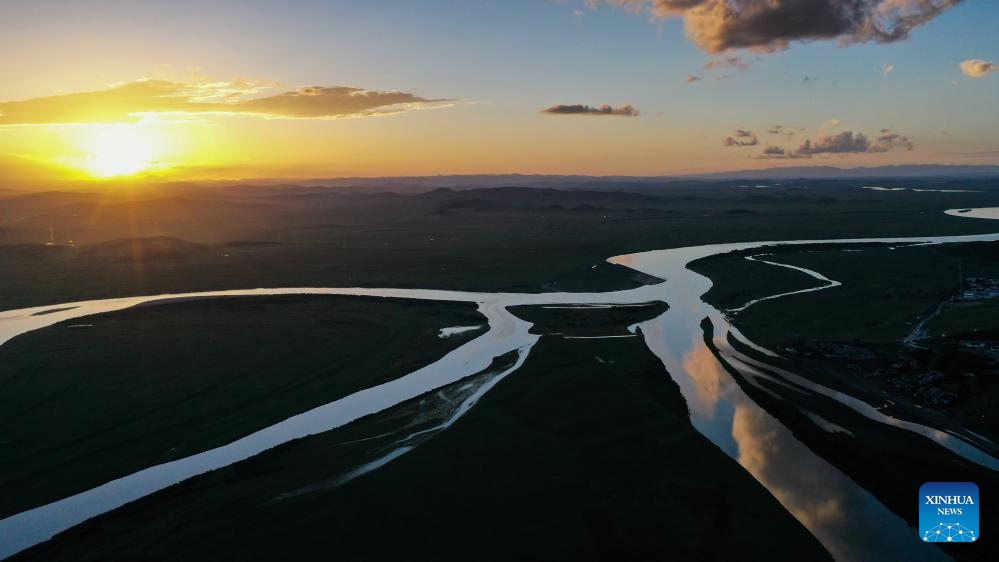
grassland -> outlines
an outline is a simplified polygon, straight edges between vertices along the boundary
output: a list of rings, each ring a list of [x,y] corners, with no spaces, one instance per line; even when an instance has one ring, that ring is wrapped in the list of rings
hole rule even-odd
[[[14,560],[130,560],[307,559],[330,556],[354,560],[430,558],[441,560],[571,559],[576,560],[730,560],[734,559],[825,560],[829,557],[806,531],[745,472],[691,427],[680,392],[640,339],[568,340],[543,336],[522,369],[507,377],[454,426],[384,467],[341,486],[322,486],[350,465],[361,439],[382,433],[384,419],[378,415],[342,429],[296,441],[239,464],[191,480],[89,522],[19,556]]]
[[[984,337],[994,337],[995,332],[999,331],[999,299],[985,301],[948,303],[937,316],[930,320],[926,326],[928,337],[974,337],[977,333]]]
[[[861,252],[843,252],[841,248],[779,249],[769,260],[811,269],[844,284],[839,287],[759,303],[739,315],[738,325],[760,342],[774,345],[786,339],[820,339],[839,342],[860,341],[879,343],[897,342],[909,334],[915,322],[957,291],[960,281],[957,255],[953,247],[868,247]],[[744,303],[742,294],[746,285],[743,254],[716,257],[694,265],[693,269],[711,277],[715,285],[705,300],[725,309],[735,303]],[[773,294],[822,284],[802,273],[758,263],[749,262],[756,273],[749,283],[749,287],[760,286],[753,293],[753,297],[766,295],[765,287],[770,285]],[[999,277],[999,262],[986,257],[969,256],[960,261],[965,276]]]
[[[731,254],[722,254],[698,260],[689,265],[690,269],[712,280],[714,286],[701,298],[721,310],[738,309],[753,300],[777,294],[806,289],[821,285],[819,281],[801,272],[774,266],[757,261],[749,261],[746,257],[767,252],[764,248],[754,251]]]
[[[486,324],[473,305],[344,297],[300,296],[213,299],[142,307],[87,318],[90,329],[69,329],[65,323],[19,336],[0,348],[0,513],[0,517],[53,501],[149,466],[179,458],[223,444],[301,412],[405,374],[431,362],[478,333],[438,338],[438,330],[447,326]]]
[[[961,347],[960,337],[984,340],[996,339],[995,302],[959,303],[947,302],[961,286],[961,274],[968,277],[999,278],[999,243],[979,243],[951,245],[897,247],[879,246],[845,254],[840,248],[779,249],[771,260],[807,268],[844,283],[839,287],[759,303],[733,317],[734,324],[755,342],[781,352],[799,369],[830,386],[843,388],[878,403],[890,396],[899,412],[918,418],[932,417],[935,425],[970,429],[986,436],[999,437],[999,421],[988,414],[999,406],[999,382],[996,359],[990,352]],[[694,265],[694,269],[711,276],[716,285],[706,299],[717,306],[741,301],[744,279],[739,273],[743,255],[719,256]],[[792,289],[801,283],[813,284],[809,276],[773,266],[774,273],[760,272],[777,293]],[[927,338],[916,348],[902,344],[922,318],[928,317],[942,305],[941,313],[927,323]]]
[[[607,308],[593,307],[567,307],[521,306],[509,308],[511,313],[535,325],[531,327],[531,333],[585,338],[589,337],[622,336],[631,335],[630,326],[659,316],[669,308],[663,301],[636,305]]]
[[[97,193],[38,193],[0,198],[0,272],[0,309],[136,294],[273,286],[364,286],[423,287],[492,291],[613,290],[650,282],[628,270],[600,265],[608,257],[622,253],[718,242],[868,236],[980,233],[996,229],[992,223],[943,215],[944,208],[999,205],[999,182],[980,180],[939,186],[981,189],[975,193],[871,192],[856,182],[790,182],[764,191],[738,187],[731,182],[686,182],[599,191],[601,186],[574,190],[499,188],[400,194],[330,188],[199,188]],[[54,227],[56,245],[45,246]]]

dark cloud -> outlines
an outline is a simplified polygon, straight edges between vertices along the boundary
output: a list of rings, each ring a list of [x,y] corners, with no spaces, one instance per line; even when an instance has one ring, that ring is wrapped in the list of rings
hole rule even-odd
[[[839,40],[841,44],[869,42],[888,43],[907,39],[913,30],[933,19],[963,0],[586,0],[591,6],[602,3],[624,7],[633,11],[646,10],[656,17],[683,17],[687,34],[701,49],[711,53],[719,53],[729,49],[746,48],[768,52],[786,49],[791,41]]]
[[[129,122],[139,120],[143,115],[172,113],[187,114],[233,114],[277,118],[327,119],[390,114],[423,107],[440,106],[451,100],[427,99],[403,92],[389,91],[382,92],[350,87],[309,87],[267,96],[260,93],[275,87],[271,84],[261,85],[242,81],[209,83],[186,83],[161,80],[142,80],[117,85],[101,90],[35,98],[19,101],[0,101],[0,125],[24,124],[107,122]]]
[[[540,113],[550,115],[573,115],[596,116],[612,116],[635,117],[641,113],[631,105],[627,105],[615,108],[608,104],[606,104],[596,107],[578,104],[570,105],[560,104],[541,110]]]
[[[904,136],[886,129],[882,129],[874,144],[871,147],[870,152],[886,152],[895,148],[902,148],[911,151],[914,147],[909,136]]]
[[[761,154],[755,157],[758,159],[794,159],[807,158],[804,156],[800,156],[792,152],[788,152],[784,148],[777,146],[767,145]]]
[[[809,158],[814,155],[831,154],[883,153],[898,148],[909,150],[913,150],[913,144],[910,137],[898,134],[884,128],[873,141],[866,135],[849,131],[828,135],[819,135],[814,141],[807,139],[795,150],[789,150],[776,146],[767,146],[757,158]]]
[[[754,146],[759,144],[759,141],[755,133],[746,129],[737,129],[731,136],[727,137],[723,140],[723,145],[727,147],[737,147]]]
[[[808,139],[794,152],[805,157],[816,154],[837,153],[862,153],[870,151],[871,143],[866,135],[849,131],[845,131],[841,133],[830,135],[820,135],[814,142]]]

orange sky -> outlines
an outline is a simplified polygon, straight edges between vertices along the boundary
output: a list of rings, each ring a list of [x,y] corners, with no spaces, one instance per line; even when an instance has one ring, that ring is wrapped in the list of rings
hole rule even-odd
[[[626,1],[632,9],[590,3],[513,1],[499,5],[430,3],[418,10],[408,3],[331,2],[289,10],[273,4],[218,1],[210,10],[186,0],[171,3],[98,1],[91,4],[13,0],[5,9],[10,21],[23,22],[0,36],[0,48],[23,55],[0,59],[0,178],[27,180],[132,177],[164,179],[271,178],[506,173],[665,175],[789,165],[855,166],[912,163],[999,164],[998,74],[990,61],[999,56],[999,7],[961,4],[924,13],[926,4],[905,0],[895,2],[919,17],[909,33],[886,39],[848,26],[828,37],[807,29],[776,30],[749,39],[709,25],[697,11],[655,11],[650,1]],[[880,0],[863,2],[857,17],[874,17]],[[186,17],[197,6],[198,22]]]

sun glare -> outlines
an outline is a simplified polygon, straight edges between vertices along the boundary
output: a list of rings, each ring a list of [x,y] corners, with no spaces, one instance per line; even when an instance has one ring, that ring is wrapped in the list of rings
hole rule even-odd
[[[84,148],[88,153],[83,163],[84,169],[93,176],[103,178],[133,175],[146,171],[156,166],[157,148],[155,140],[149,130],[138,126],[102,126],[94,129],[84,141]]]

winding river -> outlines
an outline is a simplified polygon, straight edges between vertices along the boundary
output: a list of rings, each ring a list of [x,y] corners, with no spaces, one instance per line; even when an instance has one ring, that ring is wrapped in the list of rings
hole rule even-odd
[[[429,290],[353,288],[288,288],[217,291],[97,300],[0,312],[0,345],[21,334],[69,320],[134,307],[227,296],[310,294],[475,302],[488,321],[488,330],[435,362],[409,374],[292,417],[223,446],[143,470],[83,492],[0,520],[0,559],[20,552],[84,521],[192,477],[241,461],[294,439],[327,431],[488,370],[496,357],[514,354],[517,359],[494,377],[498,380],[519,368],[540,336],[529,333],[531,324],[512,315],[507,308],[522,305],[624,305],[663,300],[671,306],[663,315],[638,325],[642,337],[679,386],[687,402],[694,427],[742,465],[839,560],[949,560],[944,551],[919,543],[914,529],[834,465],[815,453],[779,420],[754,401],[727,369],[734,369],[750,385],[777,398],[767,385],[778,384],[828,403],[825,411],[835,411],[838,424],[811,412],[804,412],[821,431],[851,434],[850,424],[877,423],[891,431],[908,432],[924,438],[926,447],[940,446],[956,456],[998,472],[999,460],[983,449],[973,434],[954,433],[891,417],[869,403],[743,354],[730,343],[734,340],[773,357],[774,353],[756,346],[730,325],[724,314],[701,300],[712,281],[686,268],[697,259],[728,252],[782,245],[871,243],[911,243],[934,244],[999,240],[999,234],[970,236],[763,242],[708,245],[616,256],[607,260],[667,281],[630,290],[602,293],[485,293]],[[702,323],[707,318],[712,325],[712,347],[705,342]],[[376,469],[407,451],[403,448],[368,468]],[[813,271],[802,271],[827,284],[822,289],[837,283]],[[456,417],[474,405],[474,399],[462,402]],[[476,400],[493,385],[488,383],[475,396]]]

